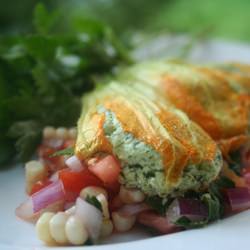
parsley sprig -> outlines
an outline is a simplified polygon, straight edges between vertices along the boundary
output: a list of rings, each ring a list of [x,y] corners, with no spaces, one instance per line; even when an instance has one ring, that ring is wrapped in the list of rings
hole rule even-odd
[[[31,156],[40,140],[43,127],[47,125],[68,127],[75,126],[80,113],[81,105],[81,97],[83,93],[95,88],[95,79],[99,79],[107,73],[111,73],[114,66],[120,63],[128,62],[128,58],[122,44],[116,38],[109,27],[96,21],[82,19],[80,24],[66,23],[63,32],[57,29],[57,23],[64,18],[59,12],[48,12],[42,4],[37,4],[34,13],[34,32],[30,34],[0,37],[0,153],[0,166],[13,158],[13,154],[18,153],[20,159],[25,161]]]

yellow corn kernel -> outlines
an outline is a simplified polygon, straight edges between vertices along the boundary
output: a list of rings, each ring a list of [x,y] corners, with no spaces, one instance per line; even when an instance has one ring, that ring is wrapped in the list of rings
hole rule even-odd
[[[102,224],[100,233],[100,237],[104,238],[109,236],[111,235],[113,231],[113,226],[114,228],[112,221],[108,219],[104,219]]]
[[[117,212],[113,212],[112,215],[113,222],[115,229],[119,232],[124,232],[128,231],[134,226],[136,218],[136,216],[123,216]]]
[[[58,243],[63,244],[67,244],[68,242],[65,231],[65,225],[68,218],[67,214],[63,212],[59,212],[53,216],[50,220],[49,225],[50,233],[53,239]]]
[[[76,245],[80,245],[84,244],[87,240],[88,239],[88,235],[87,231],[84,226],[82,222],[75,216],[73,215],[69,217],[66,223],[65,229],[67,238],[71,244]]]
[[[54,127],[48,126],[44,128],[43,131],[43,137],[44,139],[48,139],[55,138],[56,136],[56,131]]]
[[[60,127],[56,129],[56,137],[59,139],[63,139],[63,140],[68,138],[68,130],[66,128]]]
[[[125,187],[121,186],[119,194],[119,196],[122,201],[123,202],[127,204],[136,203],[142,202],[145,198],[144,192],[143,194],[140,190],[134,189],[126,189]]]
[[[55,240],[52,237],[50,233],[49,224],[49,223],[51,219],[54,215],[55,214],[50,212],[46,212],[41,215],[36,224],[36,232],[39,239],[47,244],[55,244]]]

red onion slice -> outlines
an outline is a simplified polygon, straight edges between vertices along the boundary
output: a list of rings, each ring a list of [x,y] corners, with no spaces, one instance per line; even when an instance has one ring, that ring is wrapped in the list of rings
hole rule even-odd
[[[65,193],[62,182],[61,181],[57,181],[55,182],[54,182],[48,186],[33,194],[31,197],[33,205],[33,212],[35,213],[40,211],[40,210],[45,208],[50,205],[54,203],[65,199]]]
[[[69,158],[65,161],[65,163],[68,167],[74,171],[82,171],[84,169],[84,165],[83,164],[77,157],[78,156],[73,156]]]
[[[59,201],[49,205],[45,208],[34,214],[33,207],[32,199],[30,198],[25,201],[26,202],[21,203],[19,207],[16,208],[15,212],[17,217],[26,221],[33,222],[35,222],[39,217],[42,213],[47,212],[55,212],[62,211],[63,209],[63,201]]]
[[[250,193],[248,189],[249,188],[239,187],[237,188],[231,188],[226,190],[225,192],[229,202],[231,208],[233,212],[245,210],[249,208],[250,208]]]
[[[144,203],[138,203],[136,204],[130,204],[122,206],[118,211],[121,215],[125,216],[129,216],[136,215],[141,212],[149,210],[151,210],[153,209],[146,204]]]
[[[174,223],[179,219],[184,216],[191,220],[192,221],[199,221],[204,219],[207,217],[208,213],[206,206],[200,201],[195,199],[179,198],[173,201],[170,205],[168,209],[166,214],[168,219],[173,223]]]
[[[99,238],[100,231],[102,223],[102,214],[100,210],[99,210],[95,207],[84,200],[80,198],[77,198],[76,203],[76,210],[75,215],[82,221],[86,228],[92,240],[95,241]]]
[[[33,209],[33,204],[31,199],[29,199],[19,205],[16,209],[15,212],[16,216],[20,218],[21,219],[26,220],[30,220],[34,214]]]

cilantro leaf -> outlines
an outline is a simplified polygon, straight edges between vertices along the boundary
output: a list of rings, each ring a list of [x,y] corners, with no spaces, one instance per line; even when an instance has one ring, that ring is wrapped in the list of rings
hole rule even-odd
[[[220,219],[222,215],[222,208],[220,200],[214,195],[213,195],[209,193],[206,193],[201,196],[201,200],[205,203],[208,209],[208,215],[207,222],[208,222]]]
[[[166,202],[161,198],[157,196],[148,196],[145,201],[148,205],[162,215],[165,215],[166,210],[169,204],[171,203],[172,199],[168,199]]]
[[[192,221],[188,218],[184,216],[183,216],[177,220],[174,224],[178,226],[183,227],[186,229],[197,228],[203,227],[203,226],[207,225],[208,221],[206,220],[196,221]]]
[[[209,192],[220,199],[221,200],[223,200],[223,197],[221,193],[221,190],[225,188],[234,188],[235,186],[234,182],[226,177],[224,176],[220,176],[219,178],[212,182],[209,186]]]
[[[240,150],[238,150],[236,151],[231,153],[230,156],[230,160],[232,160],[228,162],[228,165],[229,167],[236,175],[241,176],[241,172],[243,164],[242,163]]]
[[[94,196],[90,196],[88,194],[85,200],[89,203],[94,206],[102,212],[102,206],[98,199]]]
[[[72,147],[68,148],[66,148],[58,151],[52,154],[50,157],[61,156],[73,156],[74,154],[74,148]]]

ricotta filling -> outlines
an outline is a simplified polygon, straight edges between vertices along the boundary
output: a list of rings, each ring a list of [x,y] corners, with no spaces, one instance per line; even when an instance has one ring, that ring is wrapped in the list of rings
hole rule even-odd
[[[174,188],[173,186],[167,184],[165,177],[163,162],[159,153],[152,147],[134,137],[131,133],[128,133],[123,130],[122,126],[116,117],[114,113],[100,106],[99,113],[105,113],[105,120],[103,128],[106,137],[113,147],[113,153],[117,156],[121,163],[122,167],[120,178],[120,183],[129,188],[137,188],[141,190],[146,194],[150,196],[157,195],[162,197],[171,196],[178,196],[189,190],[193,190],[197,191],[210,183],[219,174],[222,164],[222,159],[220,151],[218,149],[216,156],[213,161],[195,165],[190,164],[185,168],[179,181]]]

